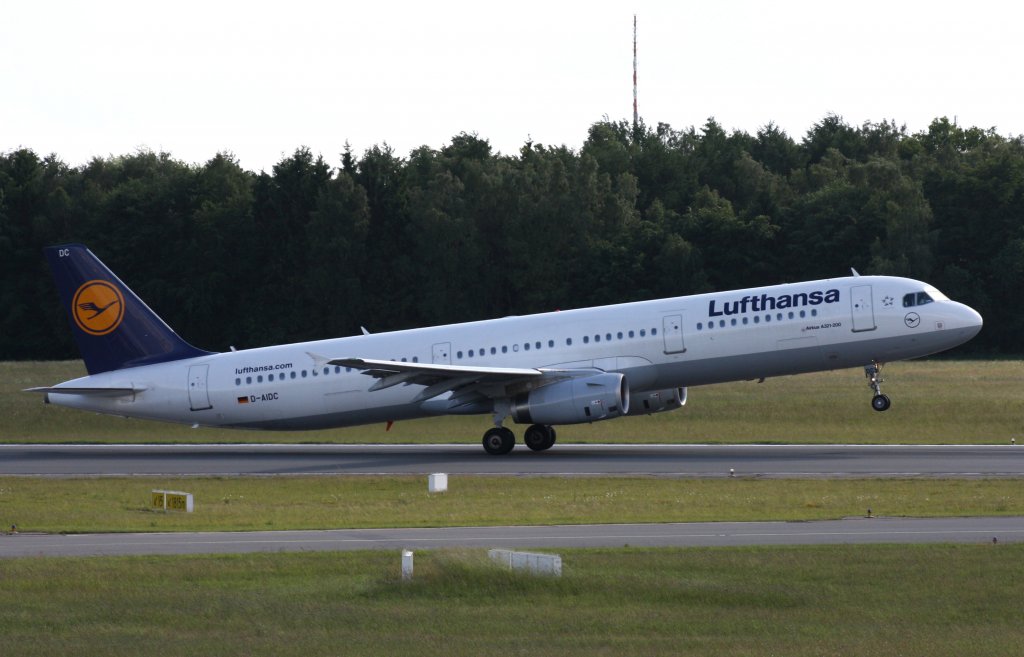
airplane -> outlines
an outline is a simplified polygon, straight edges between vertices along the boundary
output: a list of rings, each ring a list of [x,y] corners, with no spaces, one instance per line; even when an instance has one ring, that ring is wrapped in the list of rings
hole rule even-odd
[[[45,402],[100,413],[213,427],[274,430],[307,430],[395,421],[447,414],[491,414],[494,426],[486,431],[481,442],[488,455],[508,454],[517,440],[504,421],[527,425],[522,442],[538,453],[556,443],[556,426],[600,421],[626,416],[666,412],[682,407],[692,386],[863,366],[876,412],[888,410],[892,401],[880,391],[882,364],[937,353],[967,342],[979,332],[984,320],[972,307],[951,300],[928,283],[892,276],[852,276],[372,334],[363,329],[362,335],[217,353],[198,349],[182,339],[84,245],[67,244],[44,249],[89,375],[52,386],[26,389],[45,395]]]

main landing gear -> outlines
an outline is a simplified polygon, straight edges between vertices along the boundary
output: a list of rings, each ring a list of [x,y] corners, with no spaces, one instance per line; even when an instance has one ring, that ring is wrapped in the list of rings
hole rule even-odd
[[[502,455],[510,453],[515,445],[515,435],[510,429],[500,426],[489,429],[484,435],[482,442],[485,451],[492,455]],[[543,451],[553,446],[556,440],[556,431],[552,426],[535,424],[529,427],[524,434],[524,442],[532,451]]]
[[[872,364],[865,367],[865,375],[869,380],[869,386],[874,392],[871,403],[873,409],[880,412],[888,410],[891,406],[891,402],[888,396],[881,393],[880,385],[883,381],[880,375],[883,364],[877,361],[873,361]]]

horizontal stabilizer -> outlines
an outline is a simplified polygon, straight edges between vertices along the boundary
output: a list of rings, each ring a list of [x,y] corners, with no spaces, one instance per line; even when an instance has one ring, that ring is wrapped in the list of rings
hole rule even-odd
[[[22,390],[25,392],[34,392],[50,394],[66,394],[99,397],[115,397],[130,396],[136,394],[145,390],[145,387],[35,387]]]

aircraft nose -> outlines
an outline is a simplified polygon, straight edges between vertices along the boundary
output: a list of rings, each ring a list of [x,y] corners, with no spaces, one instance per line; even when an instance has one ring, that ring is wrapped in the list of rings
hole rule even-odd
[[[967,331],[968,339],[973,338],[981,329],[983,325],[983,319],[981,315],[972,308],[964,304],[958,304],[956,315],[958,323]]]

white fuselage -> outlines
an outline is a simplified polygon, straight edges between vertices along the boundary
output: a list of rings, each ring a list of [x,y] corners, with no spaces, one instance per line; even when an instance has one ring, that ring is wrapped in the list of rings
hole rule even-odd
[[[370,392],[374,379],[359,370],[321,364],[332,358],[359,358],[486,367],[594,369],[623,373],[632,393],[851,367],[925,356],[966,342],[981,329],[981,317],[967,306],[950,300],[927,284],[904,278],[860,276],[698,295],[235,351],[153,365],[121,369],[66,382],[60,386],[79,387],[137,388],[135,395],[108,397],[66,394],[48,396],[52,403],[119,415],[210,426],[291,430],[320,428],[407,419],[449,412],[445,397],[413,402],[422,385],[398,385]],[[913,303],[920,292],[930,296],[922,305]],[[464,412],[490,412],[489,408],[471,407]]]

